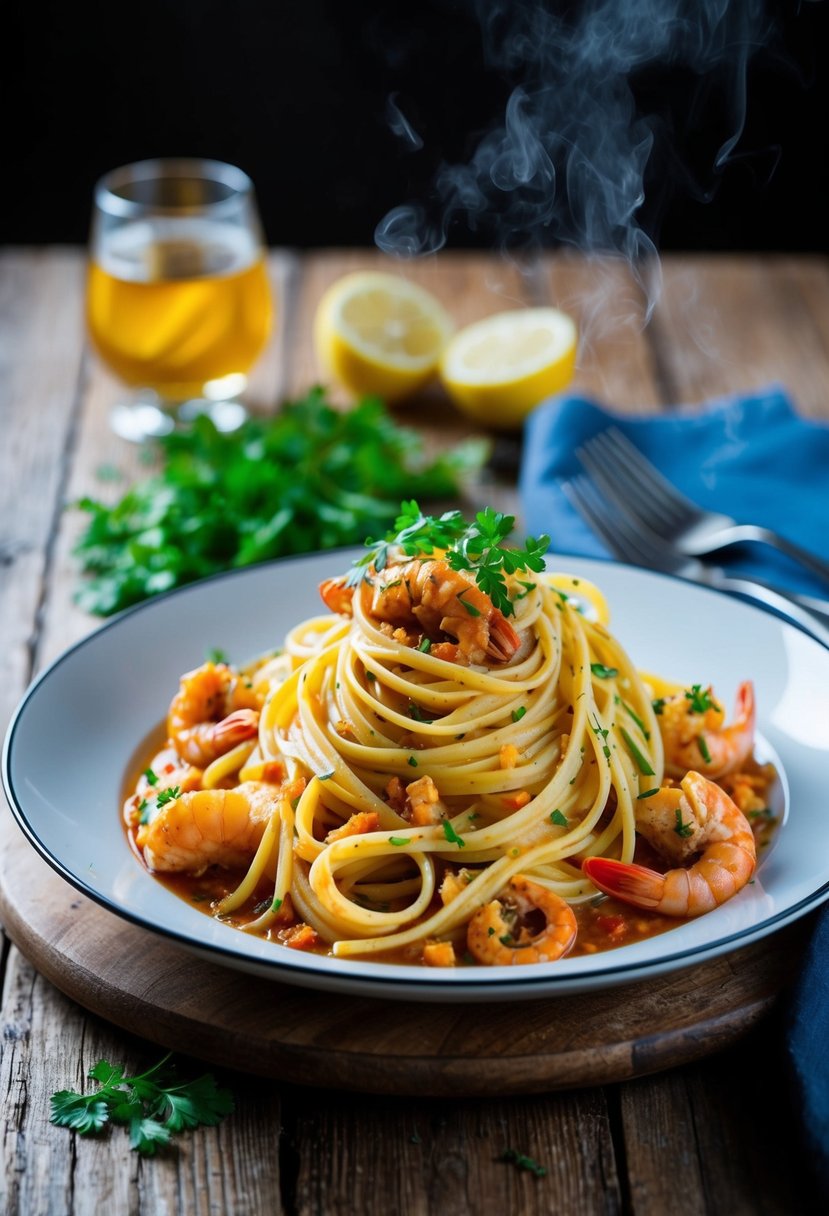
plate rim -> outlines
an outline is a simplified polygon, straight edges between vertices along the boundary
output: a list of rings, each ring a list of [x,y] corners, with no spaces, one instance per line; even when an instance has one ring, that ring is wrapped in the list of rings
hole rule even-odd
[[[651,960],[605,964],[600,970],[561,975],[552,964],[535,968],[493,967],[480,976],[474,968],[435,970],[410,964],[373,963],[369,960],[348,960],[349,970],[325,970],[326,957],[300,954],[269,958],[243,954],[229,945],[195,939],[187,933],[151,920],[95,888],[59,858],[31,824],[15,788],[11,767],[14,739],[29,703],[52,674],[80,651],[128,619],[182,595],[192,595],[210,584],[265,573],[278,567],[363,552],[360,546],[344,546],[275,558],[249,566],[218,572],[153,596],[118,612],[63,649],[31,680],[11,715],[3,743],[0,778],[12,817],[31,846],[57,875],[101,908],[196,955],[209,958],[221,965],[240,968],[270,979],[312,987],[368,991],[388,988],[388,996],[416,996],[421,993],[457,1000],[483,995],[492,997],[531,994],[551,996],[645,979],[656,973],[693,966],[768,935],[799,918],[829,899],[829,879],[802,899],[759,922],[711,941],[665,954]],[[673,575],[614,560],[555,551],[546,555],[548,563],[584,562],[665,580],[674,585],[692,585],[701,593],[733,600],[729,593]],[[825,652],[828,648],[806,631],[767,607],[737,599],[742,605],[803,635]],[[623,947],[599,955],[606,960],[622,952]]]

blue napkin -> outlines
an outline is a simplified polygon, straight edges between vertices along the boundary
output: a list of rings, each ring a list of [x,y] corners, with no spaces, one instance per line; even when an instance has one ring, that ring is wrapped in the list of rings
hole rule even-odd
[[[523,517],[529,534],[549,533],[554,551],[592,557],[608,557],[607,551],[564,496],[559,483],[583,470],[575,454],[579,445],[610,424],[618,427],[675,486],[702,507],[731,515],[740,521],[765,525],[829,560],[829,425],[800,419],[782,388],[773,386],[752,395],[727,397],[692,410],[682,406],[668,415],[633,417],[616,413],[578,396],[561,396],[542,405],[529,416],[524,437],[524,453],[519,485]],[[754,545],[716,555],[716,561],[731,573],[753,576],[792,590],[829,599],[828,587],[800,566],[765,546]]]
[[[611,423],[620,429],[673,484],[702,507],[729,514],[741,521],[763,524],[829,560],[829,426],[800,419],[784,391],[775,385],[753,394],[727,397],[696,408],[681,407],[667,415],[645,418],[619,414],[577,396],[560,396],[540,406],[527,420],[519,485],[523,518],[529,534],[549,533],[554,552],[601,558],[610,556],[561,491],[561,481],[583,471],[574,452],[582,443]],[[806,1156],[819,1184],[829,1196],[829,905],[819,915],[806,959],[784,1010],[786,1070],[792,1087],[794,1110],[801,1123]],[[827,588],[816,577],[764,546],[749,546],[714,559],[733,573],[741,573],[827,599]]]

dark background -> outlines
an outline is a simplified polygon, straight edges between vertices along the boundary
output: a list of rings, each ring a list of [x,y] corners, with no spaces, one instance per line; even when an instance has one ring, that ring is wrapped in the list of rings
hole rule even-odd
[[[428,198],[437,166],[467,158],[485,130],[499,120],[517,77],[484,67],[480,28],[470,0],[426,0],[404,4],[337,0],[146,0],[132,7],[106,0],[32,0],[7,21],[6,64],[16,75],[7,107],[6,138],[23,131],[6,182],[2,239],[8,242],[83,242],[87,236],[92,185],[99,175],[118,164],[161,155],[209,156],[239,164],[255,181],[269,243],[301,247],[373,244],[376,223],[395,205]],[[829,1],[768,0],[774,30],[748,62],[746,125],[734,155],[720,171],[713,165],[725,134],[718,80],[671,68],[651,69],[635,78],[639,107],[658,116],[668,140],[656,148],[648,173],[642,223],[663,249],[826,250]],[[386,109],[391,94],[423,139],[416,152],[390,130]],[[488,244],[492,234],[471,231],[461,218],[449,231],[450,246]]]

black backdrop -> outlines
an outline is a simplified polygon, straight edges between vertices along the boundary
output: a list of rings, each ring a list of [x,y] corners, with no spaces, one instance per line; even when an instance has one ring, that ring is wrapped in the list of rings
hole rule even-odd
[[[7,107],[6,139],[23,132],[6,175],[3,237],[7,242],[80,241],[86,239],[92,183],[108,167],[156,155],[204,155],[238,163],[256,182],[269,243],[301,247],[373,244],[375,227],[391,206],[428,197],[437,166],[466,159],[485,130],[500,119],[517,76],[485,67],[473,0],[375,0],[143,0],[139,6],[103,0],[27,0],[7,22],[6,65],[16,76]],[[818,250],[826,249],[829,1],[767,0],[774,28],[748,62],[745,128],[730,162],[719,172],[712,166],[725,132],[716,82],[670,69],[639,75],[637,98],[644,110],[662,113],[673,130],[672,168],[656,155],[650,166],[642,221],[662,248]],[[423,141],[418,149],[390,128],[390,96]],[[450,245],[488,244],[487,231],[471,231],[461,217],[449,230]],[[579,4],[553,4],[549,6],[572,14]],[[635,14],[641,0],[618,0]],[[737,7],[757,0],[731,0]]]

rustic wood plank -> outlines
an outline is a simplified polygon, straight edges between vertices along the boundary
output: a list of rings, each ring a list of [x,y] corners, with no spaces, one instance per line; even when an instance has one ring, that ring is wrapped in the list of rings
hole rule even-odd
[[[622,1209],[607,1112],[600,1089],[525,1100],[504,1100],[498,1103],[444,1102],[440,1104],[386,1099],[362,1105],[356,1117],[354,1106],[339,1094],[296,1093],[297,1121],[292,1144],[298,1159],[296,1203],[297,1216],[323,1212],[345,1216],[460,1216],[472,1212],[539,1214],[555,1212],[557,1216],[586,1216],[619,1213]],[[510,1149],[531,1159],[548,1171],[542,1178],[500,1158]]]
[[[8,415],[4,476],[0,480],[0,515],[5,569],[14,574],[0,584],[0,629],[7,644],[1,653],[0,707],[3,724],[33,671],[87,632],[97,623],[71,603],[78,575],[71,551],[84,517],[64,507],[82,494],[120,494],[129,478],[147,473],[138,449],[111,434],[108,412],[121,387],[93,357],[86,361],[87,374],[81,388],[84,342],[82,313],[84,257],[81,251],[6,253],[0,283],[0,317]],[[100,1056],[126,1061],[125,1036],[64,999],[13,950],[8,954],[2,1014],[6,1041],[15,1044],[0,1059],[0,1086],[13,1102],[3,1149],[9,1189],[0,1202],[3,1211],[73,1213],[101,1211],[222,1213],[233,1210],[279,1210],[278,1157],[259,1142],[278,1142],[279,1104],[276,1095],[249,1085],[239,1114],[218,1129],[198,1129],[182,1150],[147,1168],[123,1144],[117,1152],[108,1141],[81,1141],[48,1124],[49,1095],[55,1088],[78,1087],[87,1068]],[[284,319],[250,381],[249,399],[254,410],[271,410],[282,391]],[[271,260],[272,281],[285,318],[291,314],[292,256],[275,254]],[[121,469],[122,481],[100,482],[95,473],[101,467]]]
[[[82,360],[82,265],[77,255],[62,251],[47,255],[33,251],[4,251],[0,257],[0,387],[3,423],[2,475],[0,479],[0,612],[0,722],[4,726],[32,673],[34,648],[58,500],[66,474],[66,457],[79,388]]]
[[[671,258],[664,261],[664,290],[649,330],[672,404],[701,402],[730,393],[747,392],[778,382],[788,390],[801,414],[819,419],[829,417],[829,323],[825,320],[829,306],[829,277],[824,271],[824,263],[790,257],[709,256]]]
[[[237,1111],[218,1126],[181,1135],[174,1146],[145,1161],[129,1149],[127,1131],[115,1126],[94,1137],[81,1137],[49,1123],[51,1093],[64,1088],[88,1093],[94,1086],[85,1073],[101,1056],[138,1073],[155,1064],[163,1053],[158,1048],[114,1030],[58,993],[15,950],[8,969],[3,1010],[3,1087],[6,1122],[4,1141],[5,1168],[0,1174],[0,1210],[8,1214],[51,1213],[72,1216],[94,1216],[101,1212],[133,1213],[137,1216],[174,1216],[183,1211],[199,1216],[220,1216],[235,1211],[281,1213],[279,1162],[273,1147],[278,1141],[280,1126],[279,1097],[268,1087],[245,1079],[243,1092],[237,1076],[218,1074],[216,1080],[236,1091]],[[177,1057],[181,1079],[195,1078],[205,1070],[199,1062]]]

